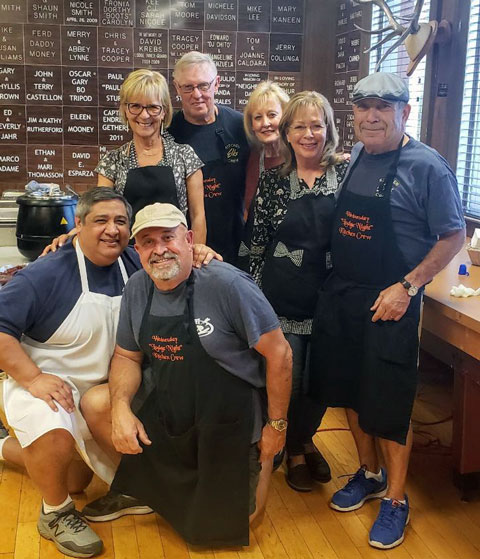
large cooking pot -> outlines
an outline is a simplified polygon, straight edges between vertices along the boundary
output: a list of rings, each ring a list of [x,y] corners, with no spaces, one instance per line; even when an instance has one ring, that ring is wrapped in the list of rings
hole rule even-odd
[[[21,196],[16,199],[19,209],[16,228],[17,246],[20,253],[30,260],[35,260],[47,245],[51,243],[54,238],[71,230],[75,226],[74,217],[78,196],[66,194],[58,189],[50,193],[33,192]]]

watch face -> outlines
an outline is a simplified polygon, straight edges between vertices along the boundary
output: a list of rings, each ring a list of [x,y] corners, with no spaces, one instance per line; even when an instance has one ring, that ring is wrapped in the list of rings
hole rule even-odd
[[[283,419],[280,419],[276,420],[270,420],[269,423],[274,429],[278,431],[282,431],[286,430],[287,426],[287,421]]]
[[[416,286],[412,286],[412,284],[408,289],[408,295],[412,297],[416,295],[418,292],[418,288]]]

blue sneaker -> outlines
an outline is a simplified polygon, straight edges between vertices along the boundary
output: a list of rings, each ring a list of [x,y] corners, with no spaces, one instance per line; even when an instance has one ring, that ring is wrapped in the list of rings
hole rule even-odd
[[[409,521],[409,505],[408,498],[405,494],[406,505],[397,500],[387,499],[383,499],[378,516],[371,529],[369,537],[369,544],[373,547],[381,549],[389,549],[398,546],[403,542],[405,529]]]
[[[368,499],[380,498],[385,496],[387,488],[387,478],[385,469],[381,468],[382,476],[382,481],[378,481],[372,478],[366,478],[365,473],[366,469],[363,465],[350,479],[344,488],[337,491],[333,496],[330,502],[330,507],[338,511],[345,512],[356,510],[362,506]]]

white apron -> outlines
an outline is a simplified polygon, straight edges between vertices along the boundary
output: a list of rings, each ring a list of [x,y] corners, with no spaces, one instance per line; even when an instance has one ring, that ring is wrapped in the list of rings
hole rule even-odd
[[[10,377],[3,383],[4,404],[8,424],[13,428],[22,447],[28,446],[38,438],[51,430],[63,428],[70,432],[75,440],[77,449],[87,464],[107,483],[111,483],[115,472],[115,466],[94,440],[79,409],[80,398],[90,388],[107,380],[110,361],[114,350],[121,300],[121,295],[113,297],[89,291],[85,260],[77,237],[76,252],[82,288],[82,292],[74,307],[53,335],[45,342],[41,343],[24,336],[21,343],[23,349],[43,372],[53,374],[61,378],[71,386],[76,409],[72,414],[68,413],[58,404],[59,411],[55,412],[42,400],[33,396]],[[118,263],[125,284],[128,278],[123,261],[119,258]]]

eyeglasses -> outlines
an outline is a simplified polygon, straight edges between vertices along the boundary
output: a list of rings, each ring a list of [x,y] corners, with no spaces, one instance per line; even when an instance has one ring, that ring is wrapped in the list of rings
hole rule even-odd
[[[145,106],[137,103],[126,103],[127,108],[130,114],[137,116],[137,115],[141,114],[144,108],[150,116],[158,116],[163,112],[163,107],[159,105],[154,104]]]
[[[189,85],[178,85],[178,89],[179,88],[181,92],[186,94],[191,93],[196,89],[203,92],[207,92],[210,88],[215,80],[216,80],[217,76],[216,76],[209,82],[203,82],[199,84],[195,85],[187,84]]]
[[[307,131],[307,129],[311,131],[312,135],[318,134],[322,132],[326,127],[326,125],[316,124],[315,125],[309,126],[301,125],[297,125],[289,127],[290,132],[295,135],[300,136],[300,135],[304,136]]]

